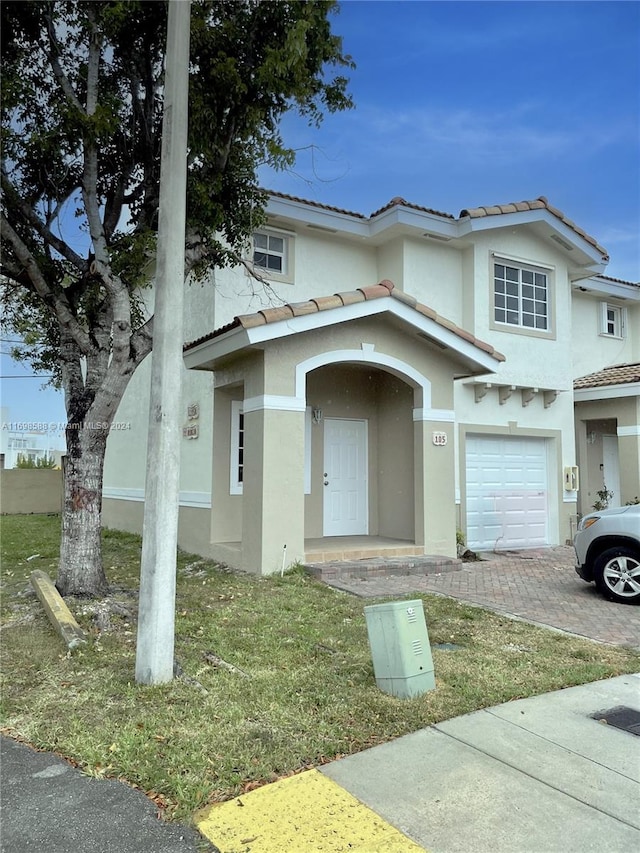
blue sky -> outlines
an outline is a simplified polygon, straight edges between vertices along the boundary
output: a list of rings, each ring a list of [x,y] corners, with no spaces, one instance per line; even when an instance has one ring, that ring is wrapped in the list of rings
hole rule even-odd
[[[483,2],[452,2],[347,0],[333,20],[333,30],[344,37],[344,49],[358,64],[349,84],[357,107],[351,112],[327,117],[319,130],[311,129],[299,118],[288,116],[283,127],[286,143],[301,150],[296,167],[288,173],[261,172],[262,184],[272,189],[369,215],[395,196],[457,216],[463,208],[536,198],[542,194],[608,249],[611,259],[606,274],[626,280],[640,281],[640,4],[636,2]],[[63,402],[36,379],[2,380],[2,406],[10,406],[12,420],[64,420]],[[2,356],[2,376],[26,372]]]
[[[296,167],[291,174],[263,173],[263,183],[273,189],[368,214],[396,196],[457,216],[463,208],[536,198],[542,194],[608,249],[611,259],[607,274],[628,280],[640,280],[640,4],[632,2],[385,2],[346,0],[334,20],[334,30],[343,36],[344,49],[357,61],[350,86],[357,107],[349,113],[328,117],[319,131],[308,128],[300,119],[286,119],[286,142],[302,150]]]

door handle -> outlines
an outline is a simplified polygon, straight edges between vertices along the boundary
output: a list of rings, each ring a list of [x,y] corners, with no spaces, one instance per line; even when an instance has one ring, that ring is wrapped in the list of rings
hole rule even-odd
[[[329,483],[329,481],[328,480],[324,480],[324,484],[326,487]]]

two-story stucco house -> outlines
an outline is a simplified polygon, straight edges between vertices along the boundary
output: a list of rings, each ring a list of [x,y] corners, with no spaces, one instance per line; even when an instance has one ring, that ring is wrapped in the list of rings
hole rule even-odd
[[[624,503],[640,493],[640,285],[606,278],[607,251],[545,199],[462,211],[457,217],[395,199],[369,217],[275,193],[270,197],[267,225],[255,233],[246,257],[267,283],[259,283],[242,267],[217,271],[212,282],[188,286],[184,333],[183,434],[179,542],[184,548],[253,572],[269,573],[297,560],[386,552],[456,556],[456,529],[462,529],[469,547],[481,550],[534,547],[564,543],[571,537],[577,513],[588,511],[606,485],[612,503]],[[132,429],[114,431],[109,439],[102,516],[106,525],[140,531],[144,493],[149,364],[145,362],[134,377],[117,416]]]

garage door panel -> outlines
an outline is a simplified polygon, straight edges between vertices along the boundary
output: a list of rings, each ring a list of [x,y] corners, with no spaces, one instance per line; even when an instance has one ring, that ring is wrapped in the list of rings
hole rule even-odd
[[[526,439],[497,436],[467,436],[467,535],[469,547],[478,549],[532,547],[548,544],[548,480],[546,458],[546,445],[544,439]]]

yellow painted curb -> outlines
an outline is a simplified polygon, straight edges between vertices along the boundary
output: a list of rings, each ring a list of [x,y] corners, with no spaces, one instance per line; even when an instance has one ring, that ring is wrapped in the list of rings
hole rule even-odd
[[[50,578],[45,572],[37,570],[31,573],[30,581],[50,621],[70,650],[87,643],[86,635],[79,626]]]
[[[406,837],[336,783],[316,770],[311,770],[262,787],[229,801],[207,808],[194,816],[198,829],[223,853],[344,853],[424,853],[424,849]]]

